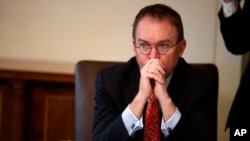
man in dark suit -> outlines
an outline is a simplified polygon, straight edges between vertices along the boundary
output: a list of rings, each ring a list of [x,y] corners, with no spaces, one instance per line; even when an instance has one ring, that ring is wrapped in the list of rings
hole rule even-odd
[[[250,56],[249,51],[250,53],[250,47],[249,43],[250,35],[249,37],[250,29],[250,0],[245,0],[244,4],[242,9],[239,0],[224,0],[222,4],[223,4],[218,14],[220,22],[220,27],[221,31],[227,50],[231,53],[235,55],[241,55],[246,53]],[[229,126],[230,130],[230,141],[241,141],[245,140],[250,141],[250,123],[249,106],[250,106],[248,96],[250,93],[250,64],[249,59],[240,81],[239,86],[234,99],[229,113],[228,118],[226,125],[226,130]],[[241,135],[236,133],[242,133],[237,131],[242,131],[246,129],[247,133]]]
[[[216,141],[217,125],[217,105],[218,79],[217,68],[211,64],[215,75],[192,66],[181,57],[186,47],[186,41],[184,37],[182,21],[180,16],[175,10],[168,6],[161,4],[153,4],[145,7],[139,11],[135,18],[133,25],[133,50],[135,54],[129,61],[107,68],[100,70],[97,74],[96,83],[95,108],[93,130],[93,139],[103,141],[140,141],[145,140],[145,117],[146,107],[150,104],[149,97],[154,96],[158,101],[160,108],[160,123],[159,121],[160,128],[150,131],[160,131],[160,140],[173,141]]]

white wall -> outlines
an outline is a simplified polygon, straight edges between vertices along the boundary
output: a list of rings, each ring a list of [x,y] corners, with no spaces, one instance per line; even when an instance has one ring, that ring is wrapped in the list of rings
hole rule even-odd
[[[219,91],[218,124],[218,141],[225,141],[229,140],[228,132],[224,132],[224,128],[227,115],[239,81],[241,60],[240,56],[234,56],[226,50],[219,30],[219,26],[217,14],[220,6],[220,0],[194,0],[190,1],[178,0],[130,0],[124,1],[108,0],[104,1],[98,0],[94,1],[90,0],[45,0],[41,1],[27,0],[0,0],[0,68],[21,69],[43,71],[51,71],[73,73],[74,69],[74,64],[81,59],[94,60],[105,60],[126,61],[133,55],[132,50],[132,39],[131,35],[133,18],[141,8],[148,4],[159,2],[169,4],[181,14],[183,20],[185,36],[187,40],[187,47],[184,56],[188,62],[205,62],[214,63],[218,66],[220,78]]]

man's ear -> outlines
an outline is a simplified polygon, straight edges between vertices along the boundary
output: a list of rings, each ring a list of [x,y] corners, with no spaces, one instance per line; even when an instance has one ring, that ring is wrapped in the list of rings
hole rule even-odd
[[[180,41],[179,45],[180,43],[178,51],[179,52],[179,56],[180,58],[183,54],[185,50],[186,46],[186,40],[184,39],[181,41]]]
[[[135,40],[132,40],[132,43],[134,55],[136,55],[136,51]]]

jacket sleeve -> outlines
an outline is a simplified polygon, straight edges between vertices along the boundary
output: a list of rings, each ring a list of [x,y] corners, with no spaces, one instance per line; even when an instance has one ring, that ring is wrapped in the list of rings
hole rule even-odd
[[[248,20],[247,19],[249,18],[249,14],[246,14],[246,10],[244,8],[243,10],[239,7],[237,11],[231,16],[227,18],[224,17],[222,7],[220,10],[218,14],[219,19],[220,23],[220,30],[226,46],[227,50],[233,54],[237,55],[247,53],[245,52],[250,51],[250,47],[248,43],[250,31],[250,25]]]
[[[95,84],[96,84],[95,93],[94,119],[93,128],[93,137],[94,141],[100,141],[98,140],[105,141],[109,141],[113,140],[122,141],[126,141],[129,136],[125,127],[122,120],[121,113],[117,111],[116,106],[113,104],[112,99],[107,91],[105,87],[105,83],[103,79],[103,75],[101,71],[97,72],[97,76]]]

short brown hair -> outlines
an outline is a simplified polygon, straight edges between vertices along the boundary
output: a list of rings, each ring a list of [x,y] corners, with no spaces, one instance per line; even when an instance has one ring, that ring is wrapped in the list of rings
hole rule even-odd
[[[165,19],[169,19],[172,25],[173,24],[177,29],[177,42],[178,42],[184,39],[184,35],[183,26],[182,22],[181,17],[178,12],[177,12],[169,6],[162,4],[155,4],[144,7],[140,10],[138,14],[137,14],[133,23],[133,27],[132,36],[135,41],[135,32],[138,24],[141,19],[146,16],[149,16],[156,19],[160,20]]]

